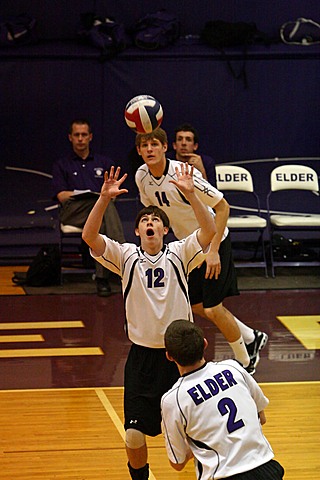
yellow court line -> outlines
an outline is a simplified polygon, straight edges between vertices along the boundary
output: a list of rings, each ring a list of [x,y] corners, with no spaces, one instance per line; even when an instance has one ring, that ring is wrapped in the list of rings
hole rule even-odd
[[[94,355],[104,355],[104,353],[100,347],[68,347],[64,348],[50,348],[28,349],[0,350],[0,358],[35,357],[56,357],[71,356]]]
[[[33,392],[31,393],[38,392],[50,392],[55,391],[53,392],[82,391],[94,391],[101,390],[105,391],[106,390],[111,391],[124,390],[124,386],[111,387],[105,386],[103,387],[68,387],[46,388],[34,388],[18,389],[14,389],[0,390],[0,395],[4,393],[15,393],[19,392],[24,393]],[[319,384],[320,387],[320,380],[318,381],[294,381],[272,382],[257,382],[261,386],[267,385],[274,386],[299,385]]]
[[[33,335],[0,335],[0,343],[7,343],[26,342],[43,342],[44,340],[43,336],[39,334],[35,334]]]
[[[320,315],[297,315],[293,316],[277,316],[277,318],[294,336],[307,350],[315,350],[320,349]]]
[[[82,321],[53,321],[51,322],[24,322],[0,323],[0,330],[14,330],[25,329],[23,330],[32,329],[39,329],[62,328],[84,328],[84,325]]]
[[[102,389],[103,388],[98,388],[100,389],[96,389],[96,393],[109,416],[118,431],[122,438],[125,443],[125,431],[122,423],[119,417],[113,407],[111,403]],[[149,479],[152,480],[156,480],[156,479],[151,470],[150,468],[149,471]]]
[[[275,386],[294,385],[302,385],[313,384],[311,385],[319,384],[320,387],[320,381],[287,381],[289,382],[283,381],[285,382],[262,382],[258,384],[261,386]]]
[[[122,423],[120,419],[102,388],[97,388],[99,389],[95,389],[97,395],[108,414],[115,426],[122,438],[124,442],[125,440],[125,431]]]

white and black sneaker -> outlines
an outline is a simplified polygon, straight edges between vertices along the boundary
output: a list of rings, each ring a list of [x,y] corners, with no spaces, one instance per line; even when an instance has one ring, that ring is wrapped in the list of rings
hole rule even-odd
[[[252,375],[254,374],[256,370],[256,366],[258,365],[260,359],[260,355],[259,353],[265,346],[268,340],[268,335],[265,333],[258,330],[254,330],[255,340],[251,343],[246,345],[246,348],[250,358],[250,362],[246,370]]]

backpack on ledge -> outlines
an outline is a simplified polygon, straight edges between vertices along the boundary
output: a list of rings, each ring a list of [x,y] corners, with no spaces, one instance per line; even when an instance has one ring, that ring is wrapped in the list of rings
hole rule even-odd
[[[21,46],[38,42],[38,36],[36,30],[37,23],[36,19],[24,14],[19,15],[7,16],[0,16],[0,46]]]
[[[255,23],[237,22],[228,22],[221,20],[207,21],[201,33],[201,39],[210,46],[219,49],[227,47],[238,46],[242,45],[246,46],[254,43],[256,35],[259,33]]]
[[[130,41],[123,24],[116,22],[112,17],[100,17],[90,12],[81,15],[81,26],[77,33],[78,39],[84,43],[91,45],[97,48],[101,51],[101,60],[103,61],[112,58],[125,49]]]
[[[163,9],[153,14],[148,14],[141,18],[135,25],[132,32],[134,43],[137,47],[147,50],[154,50],[171,45],[179,38],[180,32],[180,24],[175,15]]]
[[[301,45],[306,46],[318,44],[320,43],[320,24],[310,19],[303,18],[301,17],[294,21],[289,21],[283,24],[280,29],[280,36],[283,43],[290,45]]]
[[[24,285],[33,287],[37,287],[59,285],[61,282],[61,259],[59,245],[48,245],[40,248],[40,249],[27,270],[26,275],[17,273],[12,278],[13,283],[23,286]]]
[[[200,36],[201,40],[207,45],[220,51],[224,60],[226,61],[228,68],[234,78],[242,80],[246,89],[248,86],[246,68],[247,49],[249,45],[257,44],[270,45],[275,40],[259,30],[254,22],[229,22],[221,20],[213,20],[206,22]],[[236,71],[229,58],[225,49],[229,47],[242,47],[243,59],[242,63],[237,72]]]

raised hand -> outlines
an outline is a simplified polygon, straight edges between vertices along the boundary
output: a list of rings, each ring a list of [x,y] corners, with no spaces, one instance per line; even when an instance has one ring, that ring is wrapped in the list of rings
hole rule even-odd
[[[194,188],[193,175],[194,167],[189,165],[190,164],[181,162],[180,165],[180,171],[178,167],[175,168],[177,179],[178,180],[170,180],[170,183],[172,183],[177,186],[182,193],[186,195],[191,194],[194,192]]]
[[[128,190],[120,187],[127,177],[126,173],[121,177],[119,179],[121,168],[119,167],[115,168],[114,166],[111,166],[109,174],[107,170],[104,175],[104,182],[101,191],[101,196],[110,198],[114,198],[120,195],[128,192]]]

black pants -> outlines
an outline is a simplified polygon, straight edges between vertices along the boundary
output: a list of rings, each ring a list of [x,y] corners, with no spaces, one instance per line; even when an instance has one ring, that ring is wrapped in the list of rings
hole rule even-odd
[[[226,480],[282,480],[284,474],[284,470],[282,466],[275,460],[270,460],[270,461],[256,468],[244,473],[237,474],[227,478]]]

